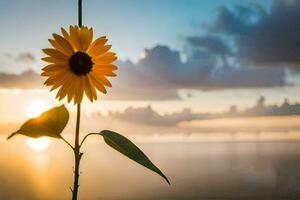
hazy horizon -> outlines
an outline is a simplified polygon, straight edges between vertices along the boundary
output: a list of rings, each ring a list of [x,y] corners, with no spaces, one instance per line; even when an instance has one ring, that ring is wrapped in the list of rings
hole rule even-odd
[[[80,133],[81,140],[88,133],[109,129],[121,133],[137,144],[166,175],[171,181],[170,187],[157,175],[120,155],[115,151],[108,148],[100,137],[93,136],[84,144],[79,193],[80,200],[119,200],[123,199],[140,200],[257,199],[300,199],[299,181],[300,127],[300,72],[299,68],[300,40],[300,0],[188,0],[153,0],[149,1],[127,0],[83,0],[83,25],[93,28],[94,38],[106,36],[118,58],[114,63],[118,68],[116,77],[108,79],[112,84],[105,95],[98,93],[98,100],[92,103],[85,96],[82,102]],[[18,134],[8,141],[8,136],[17,130],[28,118],[34,118],[53,107],[64,104],[70,113],[70,120],[62,134],[70,143],[74,144],[76,105],[55,99],[57,90],[50,92],[50,88],[43,84],[46,79],[40,75],[46,63],[41,60],[44,55],[41,49],[49,47],[48,40],[52,33],[60,33],[61,26],[68,30],[69,26],[77,24],[77,2],[72,0],[43,1],[33,0],[0,0],[0,104],[0,199],[11,200],[65,200],[71,198],[73,155],[61,140],[48,137],[33,139]]]

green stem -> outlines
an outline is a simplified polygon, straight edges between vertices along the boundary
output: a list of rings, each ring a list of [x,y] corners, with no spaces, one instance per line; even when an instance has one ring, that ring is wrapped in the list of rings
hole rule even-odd
[[[72,191],[73,195],[72,200],[76,200],[78,199],[79,175],[79,167],[81,158],[83,154],[80,151],[79,137],[80,121],[80,113],[81,107],[79,102],[77,105],[77,115],[76,124],[75,139],[74,154],[75,160],[74,179],[74,185]],[[82,0],[78,0],[78,26],[81,27],[82,27]]]
[[[82,146],[84,142],[87,138],[88,136],[93,135],[99,135],[99,133],[90,133],[86,135],[83,139],[80,144],[80,148]]]
[[[74,179],[74,185],[72,191],[73,195],[72,200],[76,200],[78,199],[79,175],[79,171],[80,161],[83,154],[83,153],[80,152],[79,136],[80,122],[80,115],[81,105],[79,102],[77,105],[77,115],[76,124],[75,139],[74,154],[75,160]],[[78,26],[81,27],[82,27],[82,0],[78,0]]]
[[[82,0],[78,0],[78,26],[81,27],[82,27]]]
[[[74,177],[74,182],[73,191],[72,189],[73,195],[72,200],[77,200],[78,196],[78,190],[79,184],[78,186],[79,178],[79,167],[82,154],[83,153],[80,153],[79,137],[80,119],[80,104],[77,104],[77,117],[76,124],[75,141],[74,154],[75,158],[75,162]]]
[[[61,137],[62,140],[74,151],[74,148],[65,138]]]

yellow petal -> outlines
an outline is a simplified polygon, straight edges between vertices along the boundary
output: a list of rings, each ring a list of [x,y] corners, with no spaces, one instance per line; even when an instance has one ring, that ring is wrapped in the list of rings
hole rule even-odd
[[[64,49],[68,56],[74,53],[74,51],[72,47],[68,41],[64,38],[61,36],[57,34],[53,34],[53,36],[56,42]]]
[[[83,77],[81,76],[77,76],[76,80],[77,84],[77,86],[75,92],[75,100],[77,104],[81,103],[83,96]]]
[[[101,74],[104,76],[108,76],[113,77],[118,76],[113,72],[111,71],[113,70],[105,69],[106,68],[93,67],[93,68],[92,70],[96,72],[94,73]]]
[[[51,76],[46,80],[44,84],[47,85],[54,85],[55,83],[60,81],[61,80],[66,79],[66,77],[68,77],[70,73],[69,72],[66,72],[56,75]]]
[[[67,99],[68,97],[68,103],[70,103],[74,97],[75,96],[76,82],[77,78],[74,74],[73,76],[74,76],[73,80],[71,84],[72,84],[72,87],[69,88],[68,94]]]
[[[108,87],[112,87],[112,85],[108,79],[104,77],[104,75],[100,73],[94,72],[93,73],[94,76],[98,81],[99,82]]]
[[[88,30],[88,34],[89,32],[88,37],[88,45],[89,43],[88,49],[91,44],[93,40],[93,29],[91,28],[89,29]]]
[[[46,57],[42,58],[43,61],[51,63],[60,64],[65,64],[69,61],[68,60],[60,58],[52,57]]]
[[[104,45],[107,41],[106,36],[104,36],[99,38],[98,38],[94,41],[92,43],[88,49],[87,52],[89,52],[89,50],[93,48],[95,45],[100,46],[104,46]]]
[[[67,31],[63,28],[61,28],[61,31],[64,37],[69,43],[72,47],[74,51],[75,48],[72,41],[70,36]]]
[[[113,72],[103,71],[102,70],[102,74],[105,76],[111,77],[115,77],[118,75]]]
[[[64,73],[68,71],[69,70],[65,68],[61,68],[61,69],[53,71],[43,71],[41,74],[41,76],[54,76],[58,75],[62,73]]]
[[[72,42],[72,43],[77,51],[78,50],[80,49],[80,37],[78,28],[71,26],[70,27],[70,35]]]
[[[95,57],[100,56],[109,51],[111,47],[111,45],[107,45],[103,46],[96,45],[93,47],[87,52],[90,57]]]
[[[101,76],[99,73],[99,76],[96,72],[94,77],[104,85],[110,87],[112,87],[112,85],[108,79],[106,78],[101,74]]]
[[[106,94],[107,92],[105,88],[101,82],[96,79],[92,73],[89,73],[89,77],[91,81],[93,84],[94,85],[95,85],[98,90],[103,93]]]
[[[56,40],[49,39],[48,40],[53,47],[58,50],[62,53],[66,55],[66,56],[70,56],[71,54],[64,49],[65,48],[61,47],[62,46],[55,41]]]
[[[97,64],[94,64],[93,66],[93,70],[95,67],[95,69],[100,70],[110,71],[114,71],[118,69],[118,67],[112,64],[101,64],[103,65],[99,64],[101,65]]]
[[[56,98],[59,98],[59,100],[62,100],[67,94],[69,88],[73,86],[72,85],[71,83],[73,79],[72,78],[71,76],[70,78],[66,80],[66,81],[59,90],[56,96]]]
[[[74,100],[74,104],[78,103],[77,102],[77,95],[78,97],[77,92],[78,94],[77,90],[79,87],[80,81],[80,77],[78,76],[76,76],[72,84],[73,86]]]
[[[51,91],[55,90],[56,89],[64,84],[65,84],[66,80],[67,79],[62,79],[60,80],[53,85],[52,86],[50,90]]]
[[[55,49],[47,48],[46,49],[42,49],[43,52],[51,57],[54,57],[67,60],[68,58],[69,57],[65,55],[59,51]]]
[[[89,35],[89,31],[87,27],[82,27],[80,31],[80,38],[81,42],[80,46],[80,50],[84,52],[87,50],[90,45],[89,40],[90,42]]]
[[[83,83],[83,87],[86,95],[90,100],[92,103],[93,101],[93,97],[90,84],[88,79],[87,76],[83,76],[83,81],[84,79]]]
[[[91,79],[90,74],[87,74],[87,78],[89,82],[91,88],[92,94],[95,100],[97,100],[97,94],[96,89]]]
[[[66,73],[62,75],[63,77],[64,78],[59,77],[55,77],[57,78],[54,83],[50,84],[49,83],[49,78],[51,82],[51,78],[53,81],[53,77],[48,78],[45,82],[45,85],[52,86],[53,86],[50,91],[51,91],[57,88],[65,83],[71,75],[71,73]]]
[[[46,66],[41,70],[46,71],[53,71],[65,69],[68,69],[68,65],[64,64],[50,64]]]
[[[92,61],[96,64],[94,65],[109,64],[111,63],[117,59],[116,54],[112,52],[108,52],[104,54],[95,58],[92,58]]]

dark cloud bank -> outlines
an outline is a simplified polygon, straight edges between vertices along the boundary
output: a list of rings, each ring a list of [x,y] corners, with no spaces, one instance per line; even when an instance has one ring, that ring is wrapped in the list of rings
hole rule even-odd
[[[291,85],[287,81],[287,75],[285,67],[298,66],[300,50],[300,1],[273,1],[269,11],[257,4],[253,4],[246,6],[237,6],[233,8],[223,7],[219,8],[215,19],[206,26],[206,33],[202,35],[195,35],[186,38],[186,45],[189,50],[185,60],[181,60],[181,52],[171,49],[167,46],[159,45],[153,48],[145,50],[144,56],[135,63],[130,61],[118,61],[119,70],[117,79],[112,80],[114,87],[113,93],[108,96],[114,99],[147,100],[163,100],[179,98],[178,93],[179,89],[210,90],[277,87]],[[28,87],[37,83],[38,75],[30,71],[19,75],[1,74],[0,87]],[[30,58],[23,54],[22,59]]]
[[[300,1],[294,0],[273,0],[269,11],[258,4],[254,4],[247,6],[238,6],[233,9],[231,9],[224,7],[219,8],[217,18],[210,27],[212,33],[229,37],[233,42],[237,49],[236,56],[242,63],[251,64],[261,66],[290,66],[299,67],[300,41],[299,35],[300,33]]]

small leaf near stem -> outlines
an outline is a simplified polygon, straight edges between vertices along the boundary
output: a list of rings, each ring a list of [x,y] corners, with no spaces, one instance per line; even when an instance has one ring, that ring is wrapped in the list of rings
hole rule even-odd
[[[80,146],[82,145],[88,136],[93,135],[99,135],[103,136],[105,143],[122,154],[136,162],[145,167],[155,172],[165,179],[168,184],[170,184],[170,182],[166,176],[162,173],[160,169],[156,167],[148,157],[133,143],[130,140],[123,136],[115,132],[107,130],[104,130],[99,133],[90,133],[85,136],[82,141]]]
[[[60,139],[62,139],[61,133],[67,124],[69,119],[69,113],[67,109],[66,109],[64,105],[56,107],[55,107],[41,114],[39,117],[33,118],[27,121],[23,124],[19,130],[11,134],[7,139],[9,139],[17,134],[20,134],[31,137],[36,138],[44,136],[52,137]]]

